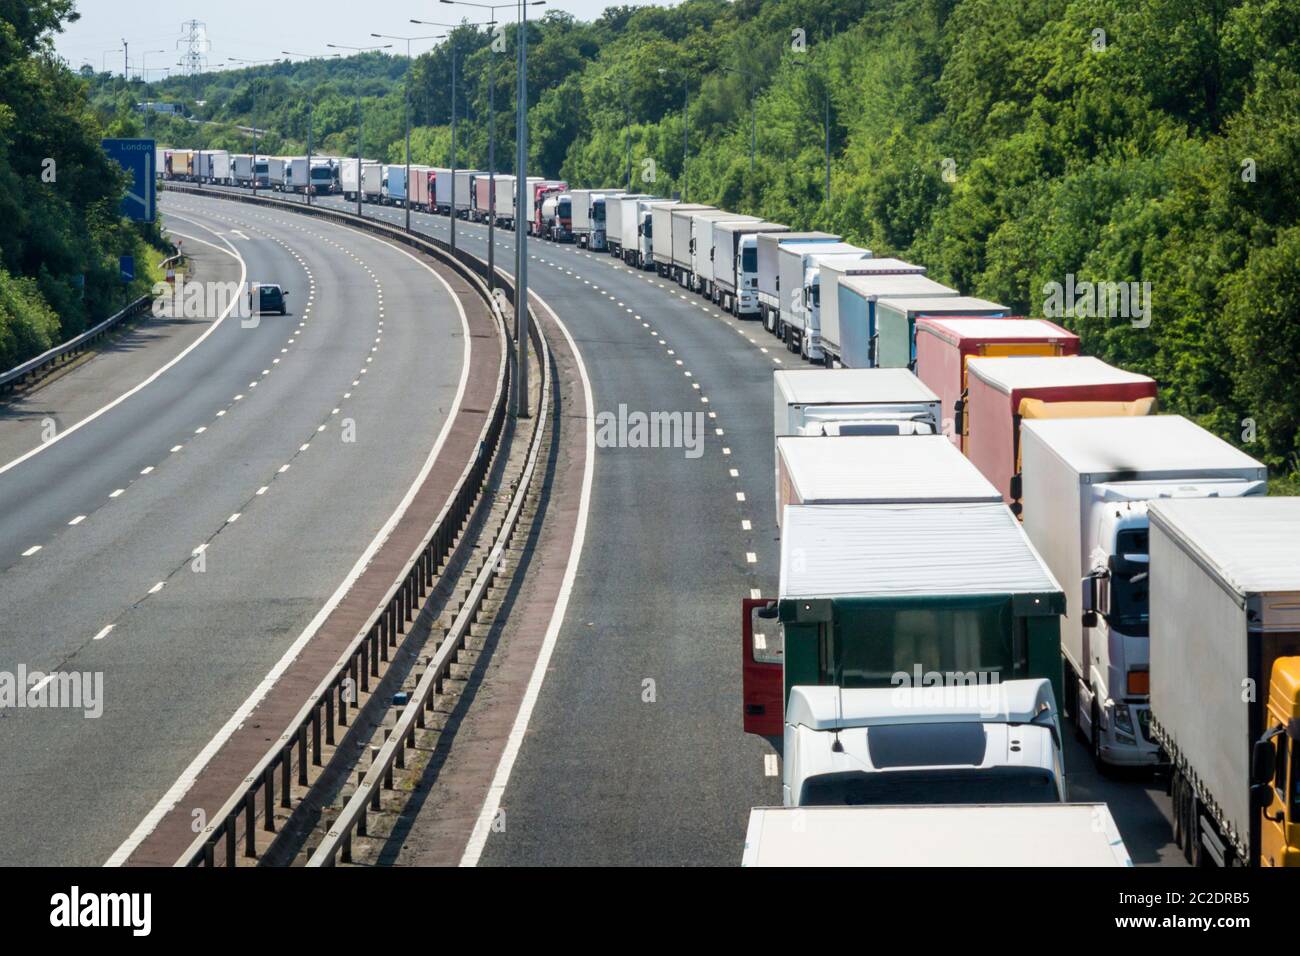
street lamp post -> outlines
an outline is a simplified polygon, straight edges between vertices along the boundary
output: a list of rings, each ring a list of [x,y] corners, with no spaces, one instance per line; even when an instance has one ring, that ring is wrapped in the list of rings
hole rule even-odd
[[[306,166],[306,174],[305,203],[311,206],[314,189],[312,174],[312,144],[314,103],[309,92],[307,98]],[[320,57],[327,58],[339,58],[343,54],[305,54],[286,50],[281,53],[286,56],[301,56],[308,60]]]
[[[521,418],[528,418],[528,383],[527,346],[528,327],[527,268],[527,229],[519,227],[520,215],[526,213],[527,168],[527,6],[542,6],[547,0],[521,0],[518,4],[517,101],[516,188],[516,260],[515,289],[515,329],[517,353],[516,396],[516,415]],[[472,3],[467,0],[440,0],[444,3],[464,5],[492,9],[492,5]]]
[[[257,192],[258,178],[257,166],[258,148],[258,129],[256,83],[256,77],[250,77],[250,90],[252,95],[253,117],[253,149],[251,174],[253,195],[255,197]],[[249,66],[254,66],[274,62],[274,59],[253,60],[229,57],[228,62]]]
[[[825,179],[824,192],[826,205],[829,212],[831,197],[830,127],[830,89],[829,82],[822,81],[824,97],[824,139]],[[795,65],[800,67],[809,66],[805,61],[795,60]]]
[[[371,37],[404,41],[406,45],[407,68],[405,74],[405,102],[404,106],[405,120],[405,186],[404,190],[405,200],[405,228],[409,232],[411,228],[410,215],[411,211],[410,198],[411,187],[410,176],[410,99],[411,41],[430,39],[440,39],[441,36],[426,36],[412,37],[372,33]]]
[[[357,121],[357,180],[357,217],[363,216],[362,205],[363,183],[362,151],[363,123],[361,105],[360,70],[358,66],[356,89]],[[390,48],[392,44],[364,47],[352,46],[330,43],[325,46],[335,49],[341,49],[361,53]]]

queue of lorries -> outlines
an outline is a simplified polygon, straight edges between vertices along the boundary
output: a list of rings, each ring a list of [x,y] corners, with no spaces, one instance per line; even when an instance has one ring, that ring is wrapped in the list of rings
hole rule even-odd
[[[1079,337],[1050,321],[1025,317],[927,278],[925,267],[873,254],[825,232],[807,232],[697,204],[529,177],[522,217],[513,176],[411,166],[411,201],[420,208],[513,228],[609,254],[694,290],[738,317],[754,317],[805,359],[828,366],[774,372],[775,508],[782,543],[778,595],[742,600],[743,728],[772,742],[782,757],[783,807],[752,810],[743,859],[749,865],[1132,865],[1105,804],[1067,804],[1061,718],[1068,716],[1100,765],[1158,768],[1169,775],[1176,844],[1193,864],[1300,866],[1300,498],[1268,497],[1266,467],[1184,417],[1157,414],[1157,382],[1080,354]],[[405,166],[339,160],[339,192],[373,202],[405,202]],[[170,150],[166,175],[183,168]]]
[[[779,594],[742,601],[742,693],[745,730],[769,739],[782,755],[783,807],[752,810],[744,857],[745,864],[1132,865],[1106,806],[1067,804],[1060,717],[1069,716],[1101,765],[1156,768],[1169,774],[1176,842],[1192,864],[1300,866],[1300,499],[1269,497],[1265,466],[1187,419],[1157,413],[1157,382],[1081,354],[1078,336],[1048,320],[1029,318],[929,279],[923,266],[883,257],[824,232],[799,232],[759,218],[641,194],[560,188],[571,204],[574,239],[695,291],[738,317],[753,316],[803,358],[828,367],[774,372],[775,502],[781,541]]]

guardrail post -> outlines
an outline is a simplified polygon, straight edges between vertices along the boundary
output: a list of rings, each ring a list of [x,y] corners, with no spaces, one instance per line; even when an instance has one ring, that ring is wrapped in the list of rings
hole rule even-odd
[[[351,863],[352,859],[351,852],[351,834],[349,830],[344,836],[341,853],[342,862],[347,863]]]
[[[236,865],[236,835],[234,823],[234,817],[227,819],[224,824],[226,851],[226,868],[234,868]]]
[[[305,725],[299,728],[298,737],[299,754],[298,763],[298,782],[300,786],[307,786],[308,780],[307,759],[308,761],[307,729]],[[319,706],[313,713],[313,723],[316,728],[316,734],[319,738]]]
[[[267,767],[264,773],[263,789],[264,793],[264,814],[263,829],[272,833],[276,832],[274,816],[274,765]]]
[[[290,778],[293,747],[291,743],[281,754],[281,781],[280,804],[281,808],[291,809]]]
[[[325,694],[326,716],[325,729],[327,745],[334,745],[334,728],[335,724],[334,715],[335,708],[334,687]],[[321,760],[320,753],[320,719],[318,710],[314,719],[314,741],[313,746],[314,752],[313,763],[319,765]]]
[[[381,645],[377,631],[372,629],[367,639],[370,647],[370,664],[372,675],[377,677],[379,673],[379,665]],[[387,644],[382,647],[383,653],[383,659],[387,661]]]
[[[256,833],[255,810],[255,790],[251,788],[246,793],[243,800],[245,815],[245,857],[256,858]]]
[[[368,836],[368,815],[364,808],[358,818],[356,825],[356,832],[358,836]],[[350,853],[349,858],[350,861]]]
[[[360,675],[360,690],[369,692],[369,682],[370,672],[366,660],[366,655],[367,649],[364,642],[358,652],[353,658],[353,665],[354,676],[359,669]]]

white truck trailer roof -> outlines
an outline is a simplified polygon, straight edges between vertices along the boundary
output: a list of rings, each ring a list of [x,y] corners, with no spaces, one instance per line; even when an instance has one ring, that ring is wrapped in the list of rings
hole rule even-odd
[[[1014,805],[755,808],[751,811],[741,866],[868,866],[891,867],[944,866],[1091,867],[1132,866],[1132,862],[1106,804],[1042,804]]]
[[[1152,381],[1149,377],[1112,366],[1092,356],[1061,356],[1057,357],[972,357],[968,362],[968,370],[1006,394],[1015,389],[1138,383]]]
[[[827,505],[930,502],[1002,502],[1001,494],[945,435],[899,436],[784,436],[777,439],[777,454],[781,464],[781,479],[791,483],[794,499],[805,505]]]
[[[1062,589],[1028,539],[1019,522],[1003,503],[984,502],[955,504],[936,503],[815,506],[787,506],[782,522],[780,598],[787,599],[920,595],[1029,594],[1061,593]]]
[[[1269,497],[1260,496],[1229,499],[1171,499],[1151,503],[1149,518],[1180,544],[1225,589],[1244,601],[1249,596],[1274,593],[1300,593],[1300,497]]]
[[[1026,420],[1021,425],[1023,446],[1034,442],[1076,474],[1089,476],[1089,483],[1190,478],[1237,478],[1260,481],[1267,478],[1265,465],[1180,415],[1155,415],[1151,416]]]
[[[811,405],[816,404],[853,404],[927,402],[938,402],[938,396],[908,369],[793,369],[774,371],[774,383],[778,394],[791,403]]]

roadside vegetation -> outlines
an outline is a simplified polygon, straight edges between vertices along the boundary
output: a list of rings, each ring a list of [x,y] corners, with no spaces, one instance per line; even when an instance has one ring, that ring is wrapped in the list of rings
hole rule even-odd
[[[157,261],[167,254],[156,226],[139,226],[124,221],[117,213],[127,178],[121,168],[107,159],[99,144],[107,133],[102,117],[90,107],[85,83],[52,55],[51,32],[72,15],[72,0],[28,0],[19,4],[0,1],[0,372],[86,329],[148,290]],[[119,256],[135,257],[137,278],[128,288],[119,279]]]
[[[1300,49],[1294,38],[1300,0],[689,0],[675,7],[612,7],[591,24],[554,11],[529,26],[530,171],[584,185],[624,185],[661,195],[687,190],[689,198],[807,228],[830,229],[881,253],[925,263],[934,279],[1042,316],[1049,282],[1149,282],[1151,323],[1084,316],[1057,319],[1081,334],[1087,352],[1159,379],[1165,410],[1186,414],[1267,461],[1282,482],[1300,465]],[[359,95],[366,156],[397,162],[404,157],[405,58],[373,54],[269,65],[144,86],[84,70],[100,121],[119,134],[147,133],[187,145],[249,150],[255,90],[265,151],[303,151],[310,105],[315,151],[354,154]],[[497,168],[513,167],[515,34],[463,27],[452,33],[457,49],[458,165],[487,166],[489,82],[495,84]],[[413,162],[450,163],[451,52],[446,43],[416,58],[410,69]],[[186,119],[142,118],[129,107],[145,97],[184,103]],[[826,142],[830,152],[830,196],[826,196]]]

